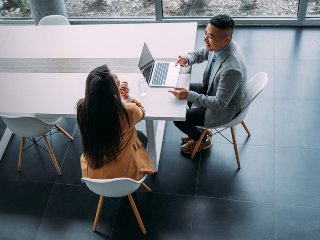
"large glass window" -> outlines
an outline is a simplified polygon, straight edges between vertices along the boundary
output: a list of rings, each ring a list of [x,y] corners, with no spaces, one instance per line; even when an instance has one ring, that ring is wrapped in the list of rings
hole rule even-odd
[[[212,16],[218,14],[224,13],[233,16],[241,16],[246,17],[255,16],[272,17],[276,16],[287,17],[297,17],[297,15],[299,0],[213,0],[178,0],[174,1],[170,0],[162,0],[163,4],[164,16],[168,17],[171,16]]]
[[[155,4],[154,0],[66,0],[67,13],[69,17],[140,17],[155,16]]]
[[[307,13],[307,17],[311,17],[318,16],[319,18],[320,14],[320,0],[309,0],[308,2]]]
[[[236,18],[240,21],[256,24],[262,23],[281,24],[281,22],[292,25],[296,24],[300,25],[312,23],[319,26],[320,12],[320,0],[64,0],[68,17],[74,19],[75,21],[83,19],[94,19],[98,22],[100,17],[110,19],[113,21],[120,18],[125,18],[129,21],[132,19],[137,20],[147,18],[156,21],[162,21],[162,18],[172,21],[176,18],[180,20],[185,18],[192,17],[201,21],[214,15],[224,13]],[[28,2],[31,0],[0,0],[0,22],[6,23],[1,18],[15,18],[13,21],[17,18],[30,18],[32,17]],[[49,0],[53,3],[58,0]]]

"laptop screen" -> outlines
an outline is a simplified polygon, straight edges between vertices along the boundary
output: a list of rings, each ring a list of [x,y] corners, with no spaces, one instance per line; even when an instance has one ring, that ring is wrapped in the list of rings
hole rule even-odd
[[[145,42],[143,46],[143,47],[139,61],[138,66],[142,72],[143,75],[149,84],[149,82],[151,77],[154,64],[154,59],[151,54],[151,53],[146,44]]]

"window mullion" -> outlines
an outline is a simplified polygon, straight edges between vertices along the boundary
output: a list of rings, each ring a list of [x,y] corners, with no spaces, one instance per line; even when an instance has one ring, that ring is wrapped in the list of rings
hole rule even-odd
[[[308,0],[299,0],[298,11],[298,22],[300,26],[305,19],[307,10],[307,8]]]
[[[158,22],[162,21],[163,15],[163,11],[162,0],[155,0],[155,18],[157,19],[154,19]]]

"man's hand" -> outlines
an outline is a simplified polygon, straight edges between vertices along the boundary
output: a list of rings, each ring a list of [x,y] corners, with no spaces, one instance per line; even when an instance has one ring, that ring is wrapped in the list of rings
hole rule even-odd
[[[121,83],[119,87],[119,90],[120,94],[123,99],[123,100],[127,100],[129,97],[129,90],[128,83],[125,81],[121,82]]]
[[[181,65],[179,66],[186,67],[190,64],[189,63],[188,58],[184,56],[183,57],[179,56],[178,57],[176,60],[175,65],[176,67],[179,63]]]
[[[169,92],[170,92],[180,100],[182,100],[187,99],[189,92],[190,91],[184,88],[174,88],[174,90],[169,90]]]

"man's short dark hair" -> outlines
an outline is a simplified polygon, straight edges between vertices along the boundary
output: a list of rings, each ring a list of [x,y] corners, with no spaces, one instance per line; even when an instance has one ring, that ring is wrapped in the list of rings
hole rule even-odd
[[[231,34],[232,33],[235,26],[234,20],[228,15],[224,14],[219,14],[221,15],[217,15],[211,18],[209,22],[210,24],[222,30],[231,30]]]

